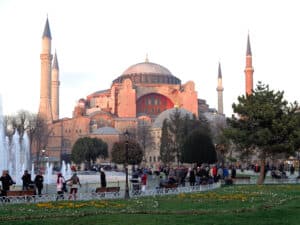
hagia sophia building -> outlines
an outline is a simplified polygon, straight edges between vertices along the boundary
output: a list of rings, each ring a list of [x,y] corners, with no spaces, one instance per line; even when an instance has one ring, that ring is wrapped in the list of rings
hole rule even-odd
[[[166,118],[177,108],[183,114],[196,115],[197,117],[202,113],[206,115],[209,119],[213,119],[217,116],[225,119],[223,112],[223,91],[221,67],[219,63],[217,88],[218,98],[218,110],[210,109],[205,100],[199,99],[195,88],[195,84],[192,80],[182,84],[180,79],[171,73],[168,69],[161,65],[149,61],[147,56],[144,62],[138,63],[129,67],[119,76],[114,79],[109,89],[96,91],[87,96],[78,100],[73,112],[72,118],[59,118],[59,66],[56,51],[53,58],[51,47],[51,33],[48,18],[47,18],[42,38],[42,50],[40,55],[41,65],[41,73],[40,94],[39,115],[46,120],[49,128],[50,134],[46,148],[45,148],[49,161],[59,166],[62,160],[69,161],[72,147],[78,138],[83,137],[95,137],[100,138],[108,144],[109,150],[109,157],[105,162],[110,162],[110,154],[113,144],[118,141],[124,139],[124,132],[127,130],[133,133],[146,124],[150,126],[150,131],[152,142],[145,148],[145,164],[152,166],[157,166],[160,162],[160,139],[162,122]],[[246,81],[246,93],[251,94],[253,87],[253,76],[252,57],[249,36],[248,34],[246,57],[245,79]]]

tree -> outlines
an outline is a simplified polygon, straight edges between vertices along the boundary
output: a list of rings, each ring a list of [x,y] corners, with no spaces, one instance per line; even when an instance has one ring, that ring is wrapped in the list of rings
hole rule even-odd
[[[4,127],[6,127],[6,134],[11,141],[13,134],[17,131],[22,139],[25,132],[27,132],[30,142],[31,156],[35,154],[36,163],[39,165],[41,150],[46,148],[48,144],[48,141],[52,128],[48,126],[44,120],[38,115],[25,110],[19,110],[16,115],[8,116],[5,117],[5,123]]]
[[[198,129],[191,132],[191,133],[186,139],[183,145],[182,157],[182,161],[186,163],[197,163],[198,165],[204,163],[210,163],[208,164],[214,163],[218,160],[217,159],[215,148],[211,138],[209,135]]]
[[[36,114],[30,114],[28,118],[28,125],[26,129],[28,131],[28,135],[30,140],[30,145],[33,155],[35,152],[35,156],[37,164],[39,165],[41,156],[41,150],[46,148],[47,147],[50,135],[53,129],[47,125],[46,121],[43,118]]]
[[[151,146],[153,143],[152,136],[151,138],[150,125],[146,121],[142,121],[142,123],[138,125],[136,139],[140,146],[143,151],[143,161],[146,161],[145,156],[146,148],[147,146]]]
[[[128,164],[134,165],[139,164],[140,164],[143,158],[143,151],[139,144],[139,143],[136,142],[132,140],[129,140],[128,143]],[[111,154],[112,158],[112,162],[119,164],[125,164],[126,160],[126,156],[125,141],[115,142],[112,148],[112,152]]]
[[[163,121],[161,137],[160,154],[160,158],[163,163],[167,165],[174,161],[175,157],[174,151],[173,150],[172,139],[170,134],[168,130],[168,123],[166,119]]]
[[[72,148],[71,158],[74,163],[78,164],[83,162],[86,163],[88,168],[92,167],[91,166],[91,163],[95,163],[96,159],[100,157],[105,159],[108,155],[108,147],[107,143],[106,143],[100,139],[96,138],[85,137],[83,138],[79,138],[75,143]]]
[[[258,180],[258,184],[262,184],[264,180],[265,176],[264,172],[266,160],[270,157],[277,154],[282,153],[289,155],[294,152],[295,141],[299,136],[299,127],[296,116],[296,111],[299,105],[295,102],[290,104],[283,98],[284,92],[270,90],[268,85],[265,85],[259,82],[252,95],[242,96],[238,97],[238,104],[234,104],[232,105],[234,112],[238,114],[239,118],[233,115],[231,119],[227,119],[230,127],[224,130],[226,136],[236,144],[241,151],[251,151],[256,153],[260,161],[260,175]]]
[[[181,151],[183,136],[182,129],[183,123],[183,119],[181,114],[177,107],[175,111],[175,112],[170,115],[170,119],[168,123],[168,127],[170,132],[171,132],[172,136],[173,151],[174,151],[177,161],[178,165],[179,164],[181,156]]]

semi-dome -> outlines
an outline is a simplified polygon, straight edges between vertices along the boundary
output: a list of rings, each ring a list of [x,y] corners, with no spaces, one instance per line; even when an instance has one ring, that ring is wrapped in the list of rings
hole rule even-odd
[[[168,75],[172,75],[170,71],[166,68],[158,64],[150,62],[142,62],[144,63],[139,63],[131,66],[127,69],[124,71],[122,75],[139,74],[139,73],[144,74],[149,74]]]
[[[175,113],[177,110],[180,114],[181,118],[184,118],[187,114],[192,120],[193,114],[193,113],[183,108],[173,108],[166,110],[162,112],[162,113],[158,115],[153,124],[153,128],[161,128],[164,120],[167,119],[169,120],[171,115]]]
[[[122,83],[124,79],[129,78],[134,84],[145,83],[149,83],[153,84],[157,83],[162,84],[181,84],[181,80],[174,76],[173,76],[171,72],[168,69],[161,65],[147,61],[146,62],[138,63],[131,66],[123,72],[121,76],[120,76],[112,82],[115,83]]]

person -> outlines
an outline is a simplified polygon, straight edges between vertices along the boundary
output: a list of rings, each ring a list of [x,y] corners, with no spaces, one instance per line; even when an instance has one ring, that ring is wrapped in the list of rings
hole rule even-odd
[[[22,186],[22,190],[28,190],[30,189],[30,185],[31,183],[32,185],[31,176],[28,172],[28,170],[25,170],[23,175],[21,179],[22,179],[23,184]]]
[[[142,192],[145,192],[147,183],[147,174],[144,172],[141,177],[141,184],[142,186],[141,185]]]
[[[78,175],[77,177],[77,173],[74,173],[71,178],[66,181],[66,182],[70,184],[71,188],[70,189],[69,200],[73,197],[74,200],[78,199],[77,198],[78,187],[81,187],[81,185]]]
[[[101,183],[101,187],[106,187],[107,183],[106,185],[106,176],[103,168],[101,168],[100,171],[100,177]]]
[[[218,181],[217,176],[217,172],[218,170],[216,165],[213,165],[212,170],[211,174],[212,172],[212,176],[214,180],[214,182],[217,182]]]
[[[236,178],[236,170],[235,166],[232,166],[231,173],[231,178]]]
[[[60,199],[64,199],[64,193],[63,188],[65,181],[65,180],[61,173],[58,173],[57,176],[56,189],[57,187],[57,195],[56,200]]]
[[[194,168],[191,168],[189,174],[189,178],[190,186],[194,186],[195,184],[195,172]]]
[[[35,178],[34,181],[34,183],[38,191],[38,195],[41,196],[42,191],[43,187],[43,184],[44,178],[39,170],[38,173]]]
[[[295,171],[295,168],[293,164],[291,164],[290,170],[290,174],[293,175]]]
[[[10,189],[10,186],[14,184],[15,184],[15,183],[9,174],[8,170],[3,170],[2,175],[0,178],[0,180],[2,183],[1,197],[2,196],[7,196],[7,191],[11,190]]]

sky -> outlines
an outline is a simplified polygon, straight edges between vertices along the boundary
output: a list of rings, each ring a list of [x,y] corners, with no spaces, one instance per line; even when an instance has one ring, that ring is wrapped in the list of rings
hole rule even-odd
[[[254,86],[260,81],[269,85],[271,89],[285,92],[285,99],[290,102],[299,101],[298,91],[300,71],[300,14],[297,0],[225,0],[107,0],[0,0],[0,94],[2,98],[4,115],[12,114],[22,109],[37,113],[39,104],[40,80],[40,57],[42,36],[47,16],[49,20],[52,37],[52,53],[56,48],[60,69],[60,117],[71,117],[76,101],[96,91],[110,88],[113,80],[123,73],[130,66],[144,61],[147,53],[150,62],[157,63],[167,68],[184,83],[193,79],[199,98],[205,99],[211,108],[217,108],[217,88],[218,63],[221,63],[224,91],[224,113],[230,117],[232,113],[232,103],[237,101],[237,97],[245,93],[245,62],[247,35],[250,34],[254,73]]]

